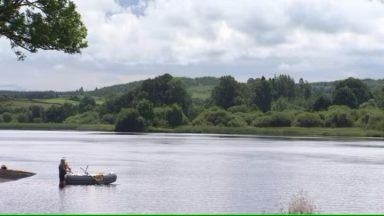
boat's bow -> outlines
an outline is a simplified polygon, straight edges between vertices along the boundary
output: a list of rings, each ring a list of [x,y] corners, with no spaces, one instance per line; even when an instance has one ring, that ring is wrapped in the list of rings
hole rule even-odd
[[[4,169],[0,169],[0,182],[16,180],[33,176],[35,173],[28,172],[26,171],[14,170]]]

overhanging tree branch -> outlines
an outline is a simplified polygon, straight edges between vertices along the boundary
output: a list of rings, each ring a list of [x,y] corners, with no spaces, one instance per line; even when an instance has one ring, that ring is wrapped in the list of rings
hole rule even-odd
[[[87,30],[81,20],[81,16],[76,10],[75,4],[70,0],[0,0],[0,37],[3,36],[9,39],[16,55],[22,60],[25,55],[18,49],[20,48],[28,52],[34,53],[38,50],[56,50],[71,54],[76,53],[80,53],[83,48],[87,47],[87,43],[86,38],[87,34]]]

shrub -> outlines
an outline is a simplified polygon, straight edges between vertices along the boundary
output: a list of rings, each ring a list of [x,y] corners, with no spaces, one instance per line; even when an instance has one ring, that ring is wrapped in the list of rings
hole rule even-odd
[[[2,114],[2,118],[4,122],[8,122],[7,123],[12,121],[12,117],[11,113],[7,112],[6,112]]]
[[[152,121],[154,117],[153,103],[148,100],[144,99],[137,103],[136,108],[141,116],[143,117],[147,120]]]
[[[295,126],[302,127],[322,127],[324,123],[323,124],[323,120],[320,118],[319,114],[315,113],[304,112],[296,116],[294,123]]]
[[[145,121],[144,119],[139,113],[136,109],[129,108],[127,109],[122,109],[119,113],[117,117],[117,119],[115,127],[115,131],[120,132],[141,132],[145,130]]]
[[[282,112],[287,110],[294,111],[304,111],[305,107],[307,106],[305,102],[302,101],[304,100],[292,100],[294,99],[288,100],[287,98],[281,97],[276,100],[277,101],[272,102],[271,109],[271,111],[278,112]]]
[[[313,202],[308,196],[308,195],[301,191],[302,192],[300,192],[292,197],[289,203],[288,210],[288,214],[313,214],[317,211],[317,207],[315,206]]]
[[[245,126],[248,124],[239,116],[237,116],[231,113],[219,108],[214,107],[204,111],[197,116],[193,122],[193,125],[210,125],[219,126],[236,127],[240,127]]]
[[[271,109],[272,111],[281,112],[287,109],[288,109],[289,105],[288,99],[286,98],[281,97],[276,100],[277,101],[272,102]]]
[[[29,122],[29,115],[25,114],[19,114],[17,117],[17,121],[20,123],[24,123]]]
[[[99,121],[99,116],[96,112],[92,111],[88,111],[83,113],[68,117],[64,122],[64,123],[77,124],[97,124],[101,121]]]
[[[43,119],[39,117],[37,118],[33,118],[32,121],[34,123],[42,123],[43,121]]]
[[[359,111],[359,115],[360,117],[358,121],[358,125],[363,128],[370,129],[380,130],[384,130],[384,114],[382,110],[376,109],[364,109]]]
[[[167,107],[157,107],[155,108],[154,109],[154,116],[153,125],[159,127],[167,127],[166,113],[168,109]]]
[[[278,112],[273,112],[272,114],[265,116],[259,118],[255,120],[252,124],[253,126],[258,127],[287,127],[291,126],[293,116],[288,113]]]
[[[37,105],[33,105],[29,107],[29,111],[30,119],[39,118],[43,119],[44,117],[44,107]]]
[[[60,106],[54,105],[49,107],[45,112],[45,121],[48,122],[53,122],[60,123],[70,116],[74,115],[77,111],[77,107],[75,105],[68,103],[64,103],[64,104]]]
[[[378,107],[376,101],[373,99],[371,99],[366,102],[362,103],[359,107],[360,109],[369,108],[373,108]]]
[[[253,121],[254,121],[260,117],[263,116],[263,113],[259,111],[255,111],[257,112],[246,113],[240,112],[235,113],[236,116],[240,117],[245,121],[247,125],[251,125]]]
[[[249,112],[249,108],[245,105],[236,105],[238,106],[233,106],[228,108],[227,110],[232,113],[239,113],[237,112],[243,113],[247,113]]]
[[[76,101],[80,101],[80,98],[79,97],[75,95],[76,96],[71,96],[70,95],[69,100]]]
[[[78,106],[81,113],[86,112],[92,110],[96,106],[96,102],[94,98],[90,96],[86,95],[88,96],[84,96],[80,101]]]
[[[114,116],[111,114],[105,114],[104,116],[103,114],[102,121],[103,123],[110,124],[114,124],[115,120]]]
[[[167,108],[166,115],[166,119],[168,123],[169,126],[173,127],[178,126],[182,124],[183,124],[183,117],[184,115],[182,110],[178,105],[174,104],[168,109]]]
[[[328,111],[325,117],[325,126],[328,127],[352,127],[353,125],[353,120],[351,114],[351,112],[347,109],[332,109]]]

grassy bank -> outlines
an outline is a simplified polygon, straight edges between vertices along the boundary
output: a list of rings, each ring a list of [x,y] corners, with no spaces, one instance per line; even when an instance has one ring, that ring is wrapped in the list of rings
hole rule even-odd
[[[76,124],[54,123],[0,123],[0,129],[6,129],[27,130],[69,130],[90,131],[111,131],[115,130],[113,125],[99,124],[86,124],[84,125],[80,124]]]
[[[196,133],[219,134],[240,134],[257,135],[280,136],[302,136],[311,137],[315,136],[336,137],[384,137],[384,131],[370,130],[355,127],[353,128],[312,128],[290,127],[269,128],[247,127],[228,127],[206,126],[202,127],[190,126],[182,126],[174,128],[149,128],[148,132],[159,133]],[[33,130],[67,130],[90,131],[114,131],[114,125],[100,124],[88,124],[84,125],[78,124],[50,123],[0,123],[0,129]]]
[[[182,126],[172,129],[150,128],[150,132],[178,133],[197,133],[220,134],[245,134],[258,135],[281,136],[306,136],[310,137],[314,136],[345,137],[384,137],[384,131],[369,130],[355,127],[353,128],[309,128],[291,127],[269,128],[247,127],[233,127],[235,128],[228,127],[206,126],[202,127],[186,126]]]

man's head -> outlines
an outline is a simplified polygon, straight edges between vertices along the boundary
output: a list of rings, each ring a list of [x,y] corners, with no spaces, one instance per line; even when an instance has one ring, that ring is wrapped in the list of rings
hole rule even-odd
[[[65,158],[62,158],[60,161],[61,164],[65,164],[66,161]]]

